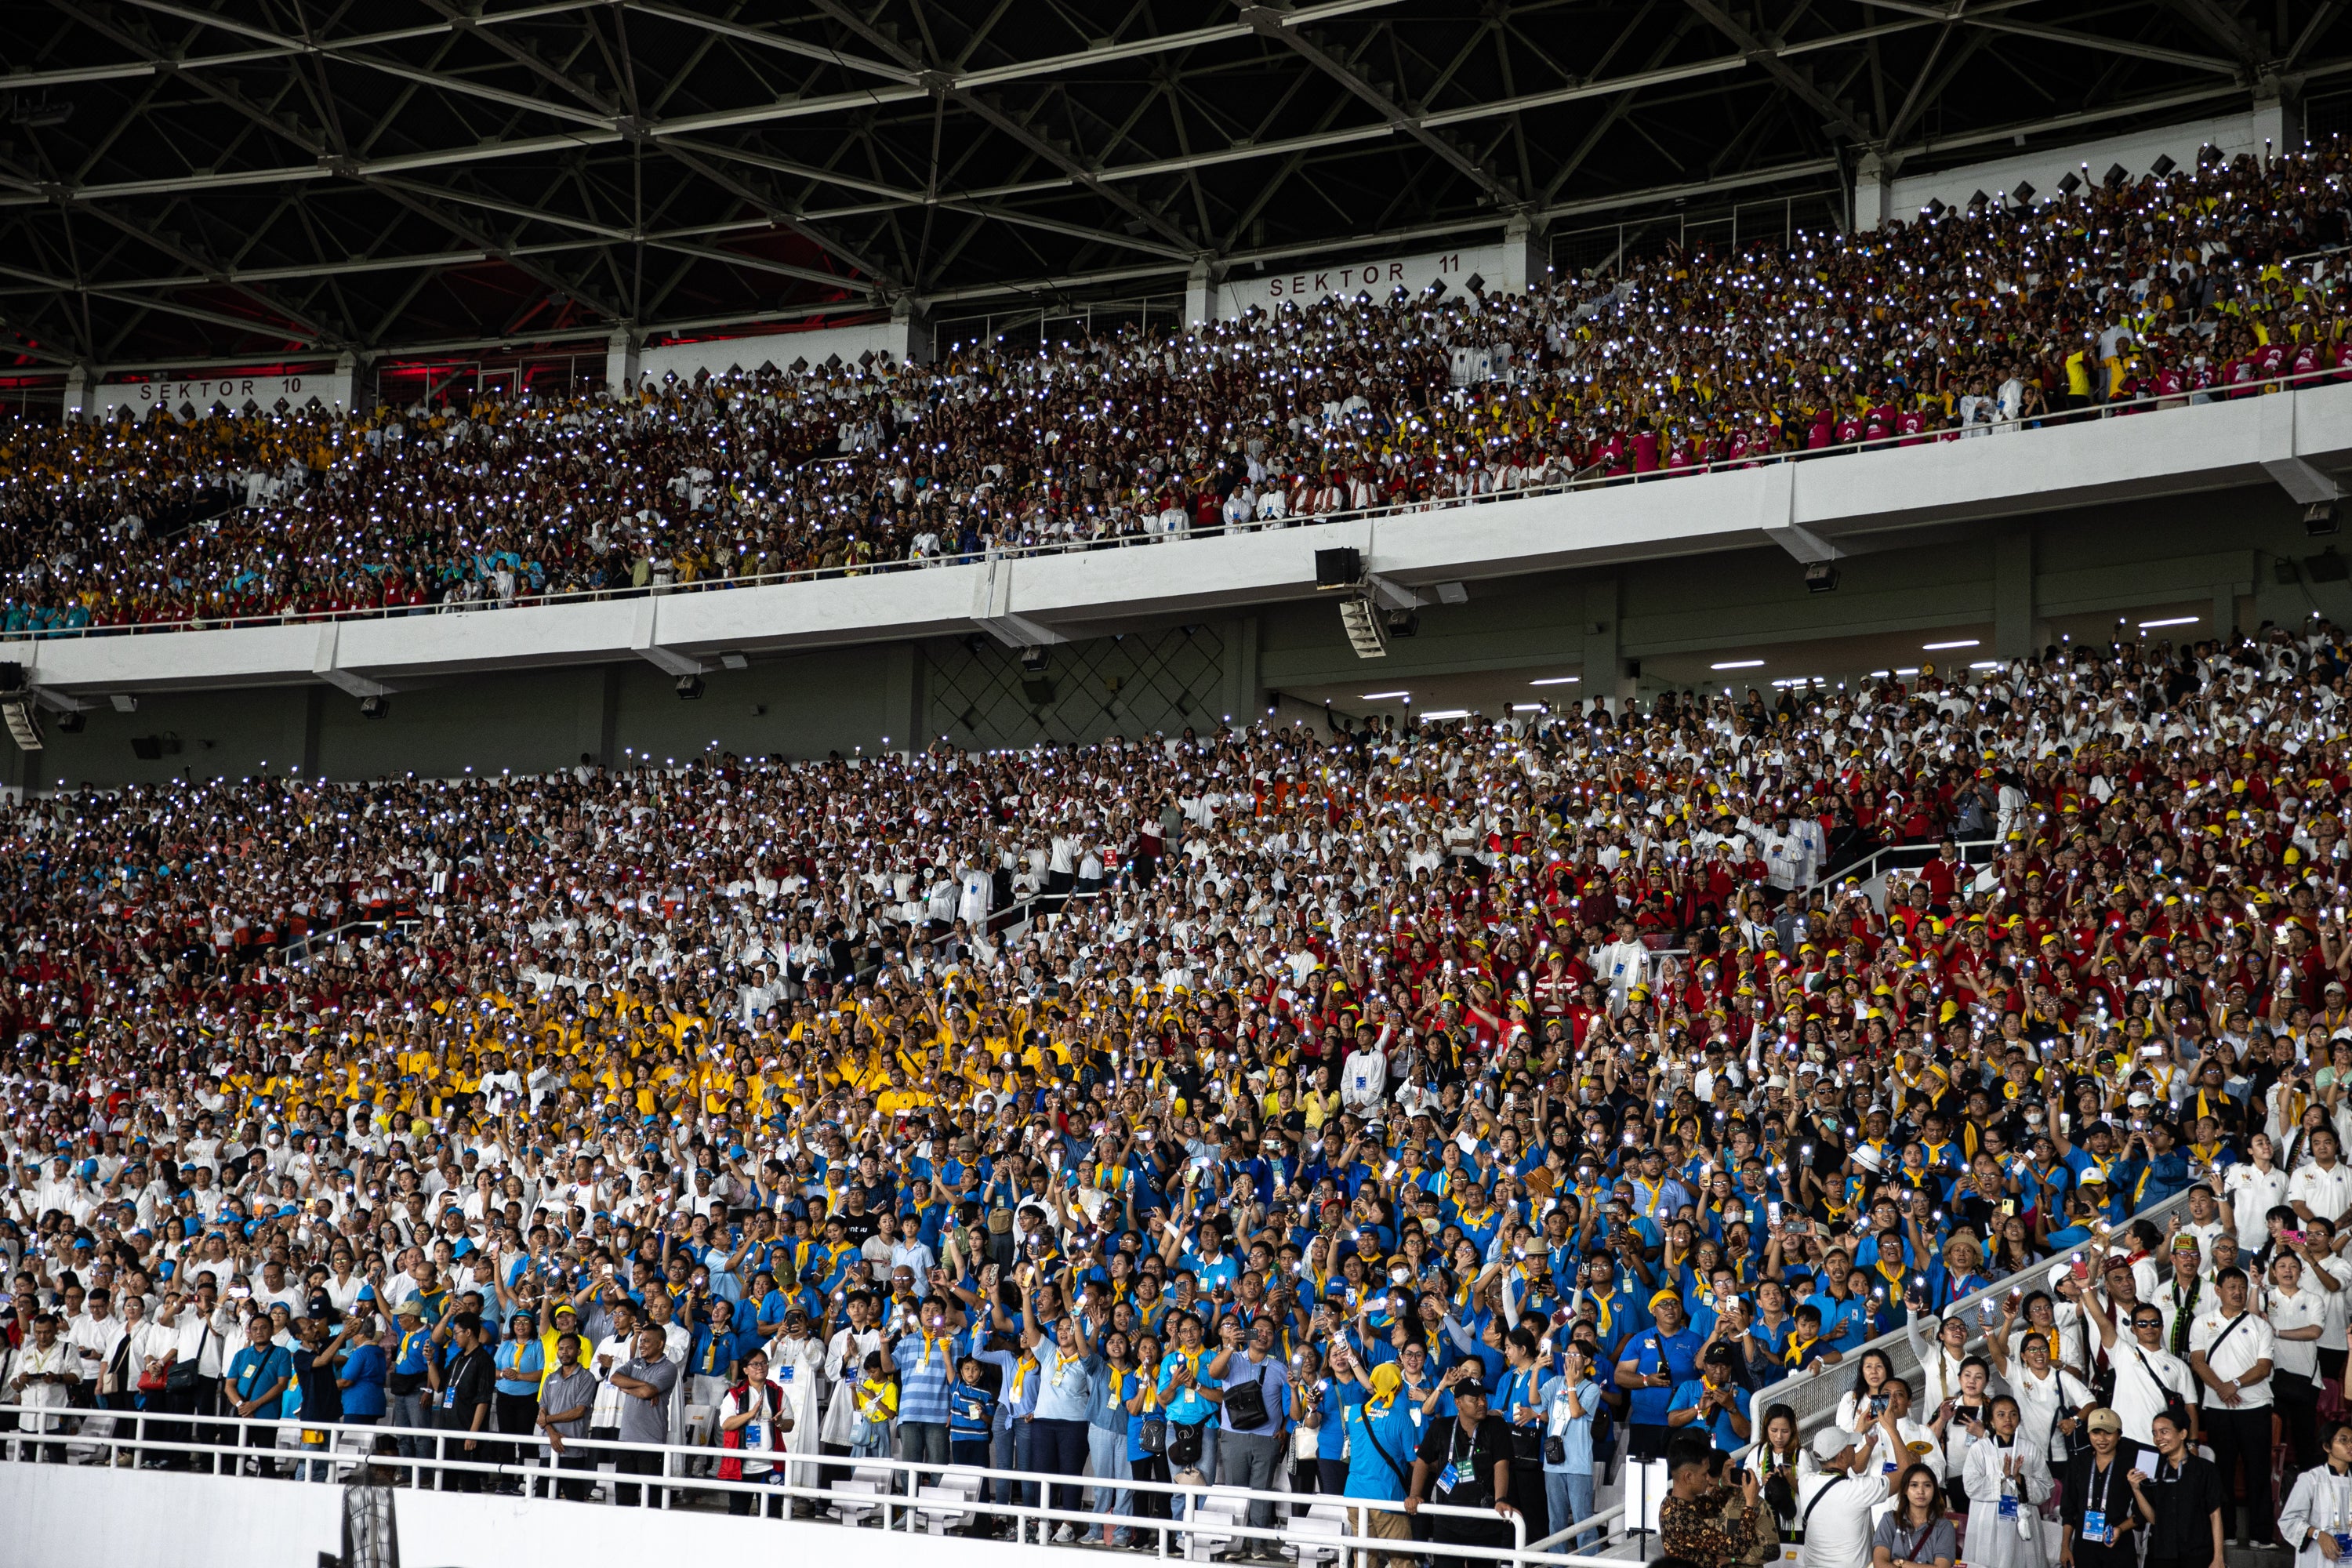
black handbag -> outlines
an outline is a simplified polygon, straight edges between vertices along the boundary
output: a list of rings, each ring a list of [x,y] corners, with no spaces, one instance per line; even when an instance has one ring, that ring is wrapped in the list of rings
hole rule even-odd
[[[1227,1420],[1237,1432],[1255,1432],[1267,1424],[1270,1415],[1264,1391],[1266,1371],[1262,1366],[1257,1379],[1252,1382],[1229,1384],[1225,1392],[1223,1408]]]
[[[1163,1416],[1155,1415],[1142,1418],[1138,1432],[1137,1445],[1148,1455],[1166,1455],[1169,1446],[1168,1423]]]
[[[200,1338],[194,1355],[184,1362],[175,1360],[167,1371],[164,1384],[166,1392],[174,1394],[191,1392],[196,1387],[202,1356],[209,1337],[210,1331],[208,1322]]]
[[[1172,1429],[1168,1436],[1165,1456],[1171,1470],[1197,1468],[1204,1454],[1204,1431],[1206,1423],[1192,1425],[1171,1424]]]

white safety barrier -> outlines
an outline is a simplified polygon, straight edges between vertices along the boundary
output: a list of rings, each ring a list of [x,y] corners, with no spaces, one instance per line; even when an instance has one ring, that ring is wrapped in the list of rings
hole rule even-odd
[[[47,1494],[79,1497],[92,1484],[143,1494],[159,1482],[174,1496],[266,1486],[282,1498],[296,1489],[331,1498],[367,1464],[401,1501],[428,1497],[436,1508],[471,1498],[500,1509],[500,1568],[533,1568],[505,1546],[530,1538],[542,1514],[611,1519],[655,1515],[772,1530],[863,1527],[947,1542],[992,1522],[1014,1545],[1051,1546],[1061,1524],[1142,1539],[1157,1557],[1196,1563],[1270,1552],[1302,1563],[1367,1568],[1382,1557],[1433,1552],[1465,1562],[1624,1568],[1619,1508],[1569,1525],[1541,1542],[1528,1542],[1523,1516],[1430,1503],[1418,1508],[1422,1521],[1508,1523],[1510,1546],[1419,1542],[1376,1534],[1371,1516],[1408,1513],[1400,1502],[1126,1478],[1094,1478],[880,1458],[778,1454],[771,1479],[731,1481],[688,1472],[741,1452],[695,1445],[566,1441],[567,1451],[596,1468],[562,1469],[540,1436],[364,1426],[306,1426],[295,1421],[0,1405],[0,1518],[75,1520],[87,1537],[91,1516]],[[1050,1506],[1056,1487],[1093,1494],[1096,1487],[1169,1498],[1171,1520]],[[628,1488],[639,1506],[596,1509],[556,1496],[561,1484],[592,1488],[611,1502]],[[786,1511],[832,1510],[837,1524],[761,1520],[761,1500],[784,1500]],[[0,1523],[0,1561],[64,1561],[44,1553]],[[1590,1531],[1602,1534],[1601,1552],[1570,1554],[1560,1544]],[[186,1568],[205,1568],[207,1558],[184,1539],[172,1560]],[[730,1520],[720,1500],[738,1493],[753,1498],[750,1515]],[[374,1454],[378,1439],[408,1440],[416,1455]],[[1034,1489],[1037,1502],[999,1500],[998,1487]],[[1249,1524],[1252,1504],[1270,1505],[1273,1525]],[[520,1453],[512,1462],[467,1455],[469,1436],[482,1453]],[[149,1467],[184,1459],[197,1469],[160,1474]],[[26,1418],[49,1426],[39,1433],[24,1428]]]

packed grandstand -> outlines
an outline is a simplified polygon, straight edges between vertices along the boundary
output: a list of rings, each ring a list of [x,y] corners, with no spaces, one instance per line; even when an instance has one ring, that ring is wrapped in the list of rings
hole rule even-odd
[[[2124,640],[1748,691],[1668,689],[1443,721],[1263,722],[1023,749],[931,749],[793,762],[712,749],[690,764],[340,783],[293,773],[23,793],[0,804],[0,1459],[341,1479],[336,1434],[385,1426],[372,1475],[417,1486],[753,1511],[744,1482],[789,1482],[767,1511],[880,1522],[841,1482],[869,1458],[985,1471],[1000,1504],[1051,1507],[1055,1539],[1171,1551],[1171,1481],[1490,1510],[1520,1528],[1438,1517],[1438,1544],[1590,1548],[1632,1466],[1670,1459],[1665,1549],[1705,1568],[1769,1560],[1686,1480],[1719,1454],[1790,1533],[1883,1433],[1956,1514],[1992,1515],[1969,1560],[2040,1568],[2002,1523],[2129,1443],[2180,1482],[2184,1433],[2219,1463],[2220,1536],[2317,1550],[2313,1493],[2273,1498],[2272,1456],[2352,1468],[2343,1411],[2352,1202],[2345,633],[2321,615],[2245,637]],[[2004,191],[1887,227],[1684,250],[1498,291],[1481,279],[1005,353],[765,364],[571,398],[181,412],[0,428],[0,633],[13,637],[657,592],[1187,538],[2108,418],[2352,378],[2344,151],[2333,142],[2011,202]]]
[[[481,604],[966,559],[1009,550],[1101,547],[1386,508],[1437,508],[1536,487],[1751,465],[1792,455],[2015,432],[2065,419],[2255,395],[2270,384],[2340,379],[2352,365],[2344,273],[2346,152],[2333,141],[2304,154],[2221,160],[2014,206],[2004,193],[1882,229],[1779,237],[1717,253],[1704,247],[1502,293],[1484,286],[1296,303],[1171,335],[1124,330],[1020,356],[960,344],[934,363],[770,362],[644,388],[635,398],[530,399],[373,411],[154,409],[146,421],[23,425],[0,434],[0,559],[7,633]]]
[[[202,1416],[463,1429],[488,1460],[701,1431],[737,1469],[814,1484],[867,1453],[1067,1476],[1054,1506],[1093,1510],[1095,1538],[1156,1549],[1167,1498],[1118,1482],[1185,1474],[1396,1499],[1362,1432],[1441,1443],[1476,1397],[1535,1444],[1510,1466],[1529,1542],[1592,1514],[1595,1455],[1654,1458],[1685,1435],[1814,1478],[1793,1416],[1748,1397],[1794,1373],[1853,1381],[1842,1426],[1888,1420],[1960,1502],[2000,1500],[1969,1483],[1989,1391],[2005,1389],[2039,1417],[2030,1444],[2063,1465],[2118,1321],[2170,1301],[2150,1352],[2173,1367],[2242,1269],[2277,1326],[2275,1404],[2303,1463],[2345,1367],[2347,979],[2342,634],[2317,622],[2231,646],[2126,643],[1858,686],[1398,728],[1265,728],[1038,749],[366,784],[278,779],[58,793],[7,806],[6,1338],[0,1389],[24,1414],[15,1457],[62,1458],[83,1412],[144,1415],[148,1465],[226,1468],[239,1435]],[[1932,1363],[1891,1414],[1888,1364],[1864,1342],[1912,1325]],[[2142,1443],[2165,1415],[2126,1373],[2109,1398]],[[2248,1459],[2247,1536],[2271,1537],[2266,1449]],[[638,1468],[562,1485],[637,1500]],[[1940,1316],[1992,1363],[1928,1345]],[[2170,1235],[2133,1216],[2186,1191]],[[2110,1253],[2103,1306],[2076,1281]],[[2014,1276],[2007,1304],[1952,1306]],[[1930,851],[1890,877],[1881,847]]]

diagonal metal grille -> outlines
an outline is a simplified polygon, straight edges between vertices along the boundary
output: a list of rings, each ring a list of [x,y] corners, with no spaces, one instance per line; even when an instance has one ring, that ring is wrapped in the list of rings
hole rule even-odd
[[[1092,742],[1117,733],[1135,740],[1154,732],[1174,736],[1189,725],[1206,731],[1218,721],[1226,648],[1214,625],[1195,624],[1052,647],[1043,673],[1024,670],[1019,652],[989,640],[936,647],[929,651],[929,733],[968,747]]]

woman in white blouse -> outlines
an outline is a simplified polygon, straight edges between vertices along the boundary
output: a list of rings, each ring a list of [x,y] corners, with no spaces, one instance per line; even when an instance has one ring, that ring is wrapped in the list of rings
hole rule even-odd
[[[2317,1349],[2327,1314],[2326,1301],[2307,1278],[2301,1258],[2284,1248],[2273,1258],[2266,1277],[2261,1314],[2269,1320],[2274,1336],[2273,1393],[2299,1471],[2321,1462],[2317,1421]]]
[[[2352,1426],[2336,1425],[2330,1427],[2324,1464],[2303,1472],[2293,1484],[2278,1521],[2281,1539],[2295,1552],[2294,1568],[2331,1568],[2341,1549],[2332,1556],[2320,1544],[2322,1538],[2352,1531]]]
[[[2051,1331],[2026,1331],[2017,1339],[2014,1361],[2001,1347],[2011,1340],[2006,1324],[1987,1341],[1995,1369],[2002,1373],[2019,1405],[2023,1439],[2053,1465],[2062,1465],[2071,1453],[2070,1440],[2086,1411],[2098,1403],[2088,1384],[2069,1369],[2053,1363],[2050,1355]]]

